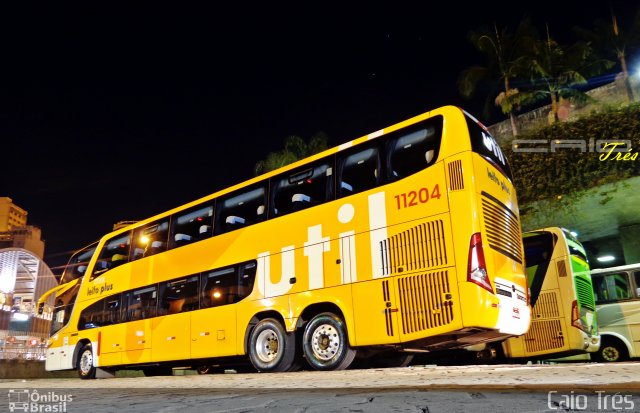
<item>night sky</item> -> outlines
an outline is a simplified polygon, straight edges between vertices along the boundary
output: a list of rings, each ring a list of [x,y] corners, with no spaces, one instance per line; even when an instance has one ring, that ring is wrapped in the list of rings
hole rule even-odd
[[[262,2],[260,6],[237,1],[238,6],[194,6],[179,4],[161,9],[155,4],[127,6],[61,8],[59,3],[0,12],[1,71],[0,86],[0,196],[8,196],[29,212],[29,224],[41,226],[46,243],[46,262],[57,266],[70,252],[100,238],[118,221],[142,219],[252,177],[254,164],[269,152],[281,149],[284,138],[294,134],[307,138],[320,130],[327,134],[333,146],[445,104],[459,105],[481,117],[484,98],[468,101],[459,96],[455,80],[463,68],[485,62],[465,38],[470,30],[495,23],[514,28],[523,16],[530,16],[540,31],[548,21],[552,35],[563,41],[574,41],[570,29],[574,24],[589,27],[596,17],[609,18],[609,2],[549,1],[496,3],[478,2],[470,7],[461,2],[419,2],[420,6],[397,1],[374,5],[368,2],[359,7],[329,2]],[[636,6],[635,1],[613,1],[614,7],[624,20]],[[504,119],[497,112],[484,122],[488,124]]]

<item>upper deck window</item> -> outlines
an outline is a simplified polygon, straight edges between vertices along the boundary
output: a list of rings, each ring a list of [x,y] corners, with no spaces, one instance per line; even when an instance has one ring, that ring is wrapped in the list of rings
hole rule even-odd
[[[378,147],[372,147],[363,149],[358,147],[359,151],[350,153],[340,154],[338,158],[339,182],[337,185],[338,198],[354,194],[376,187],[380,182],[380,159]]]
[[[513,181],[511,170],[509,164],[500,147],[492,135],[480,125],[478,121],[465,112],[465,117],[469,131],[471,142],[472,150],[486,159],[500,170],[509,180]]]
[[[266,188],[262,185],[260,185],[235,191],[217,200],[216,222],[215,233],[217,234],[230,231],[262,221],[266,218]]]
[[[209,238],[213,232],[213,204],[209,205],[200,205],[194,208],[177,214],[172,218],[173,224],[173,231],[172,244],[170,248],[182,246],[202,239]]]
[[[390,137],[388,148],[388,161],[390,180],[395,180],[403,178],[424,169],[435,162],[438,156],[441,141],[443,120],[442,116],[436,116],[413,126],[396,132]]]
[[[527,279],[531,294],[530,299],[531,306],[534,306],[541,291],[544,280],[551,261],[557,238],[553,233],[545,231],[537,231],[532,233],[528,233],[523,237],[523,241],[525,256]]]
[[[127,233],[120,234],[112,238],[106,242],[101,250],[92,275],[94,277],[111,269],[128,262],[129,260],[130,238],[130,232],[125,232]]]
[[[333,166],[330,160],[326,159],[304,167],[273,179],[273,207],[272,216],[281,216],[296,211],[304,209],[326,202],[332,198]]]
[[[131,253],[131,259],[132,261],[137,259],[150,256],[166,250],[169,228],[169,219],[163,219],[165,220],[158,221],[148,224],[136,229],[133,236],[133,247]]]

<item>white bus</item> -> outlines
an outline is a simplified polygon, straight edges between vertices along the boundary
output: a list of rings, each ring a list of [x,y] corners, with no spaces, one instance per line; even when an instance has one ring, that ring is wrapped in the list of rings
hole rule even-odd
[[[604,269],[596,269],[591,271],[592,280],[595,294],[598,324],[600,329],[601,339],[601,345],[599,351],[591,354],[592,360],[611,362],[628,360],[630,358],[640,357],[640,263]]]

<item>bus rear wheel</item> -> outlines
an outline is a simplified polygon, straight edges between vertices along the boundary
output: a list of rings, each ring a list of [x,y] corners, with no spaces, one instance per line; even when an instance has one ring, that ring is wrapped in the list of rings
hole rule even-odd
[[[295,355],[295,338],[294,334],[288,334],[279,321],[269,318],[260,321],[252,330],[249,338],[248,349],[248,353],[251,364],[260,372],[281,372],[286,371],[292,366]]]
[[[310,366],[317,370],[342,370],[348,368],[353,361],[356,355],[356,350],[350,347],[346,330],[343,320],[339,317],[332,313],[321,313],[314,317],[305,327],[303,338],[303,352],[306,359]]]
[[[93,353],[91,345],[87,344],[82,347],[80,351],[78,356],[77,367],[78,374],[81,379],[91,379],[95,378],[96,373],[96,369],[93,365]]]

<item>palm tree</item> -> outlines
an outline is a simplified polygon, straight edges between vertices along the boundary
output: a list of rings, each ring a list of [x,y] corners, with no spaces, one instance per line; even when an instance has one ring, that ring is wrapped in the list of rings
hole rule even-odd
[[[319,132],[312,136],[308,142],[299,136],[293,135],[286,138],[284,144],[284,149],[267,154],[266,158],[257,162],[254,168],[255,175],[259,175],[279,168],[322,151],[328,148],[328,137],[323,132]]]
[[[476,91],[480,82],[486,81],[492,86],[485,104],[485,114],[489,113],[489,102],[494,101],[495,105],[500,106],[503,113],[510,116],[513,136],[517,136],[517,129],[514,112],[517,107],[512,97],[518,93],[517,89],[512,87],[511,82],[519,77],[522,72],[522,57],[535,37],[535,33],[527,18],[520,22],[515,34],[511,34],[504,28],[499,30],[495,24],[493,29],[482,28],[469,34],[469,39],[476,49],[485,55],[487,62],[485,66],[476,65],[463,70],[458,79],[458,87],[461,94],[469,99]]]
[[[522,91],[512,100],[520,104],[527,104],[546,99],[550,99],[552,110],[551,123],[558,119],[558,105],[560,98],[572,98],[580,100],[587,100],[589,96],[579,90],[579,86],[587,83],[587,78],[596,75],[609,68],[613,65],[612,61],[597,58],[593,55],[590,43],[578,42],[569,46],[561,45],[551,38],[548,27],[546,39],[535,43],[530,56],[526,57],[524,63],[530,69],[531,81],[527,91]]]
[[[628,49],[632,47],[636,47],[640,46],[640,9],[638,9],[630,24],[623,29],[618,24],[618,20],[612,9],[611,12],[611,22],[607,22],[600,20],[596,20],[593,31],[577,27],[574,29],[577,34],[592,44],[595,50],[602,52],[606,56],[616,58],[620,65],[622,72],[625,87],[628,99],[632,103],[635,99],[631,85],[629,72],[627,63]]]

